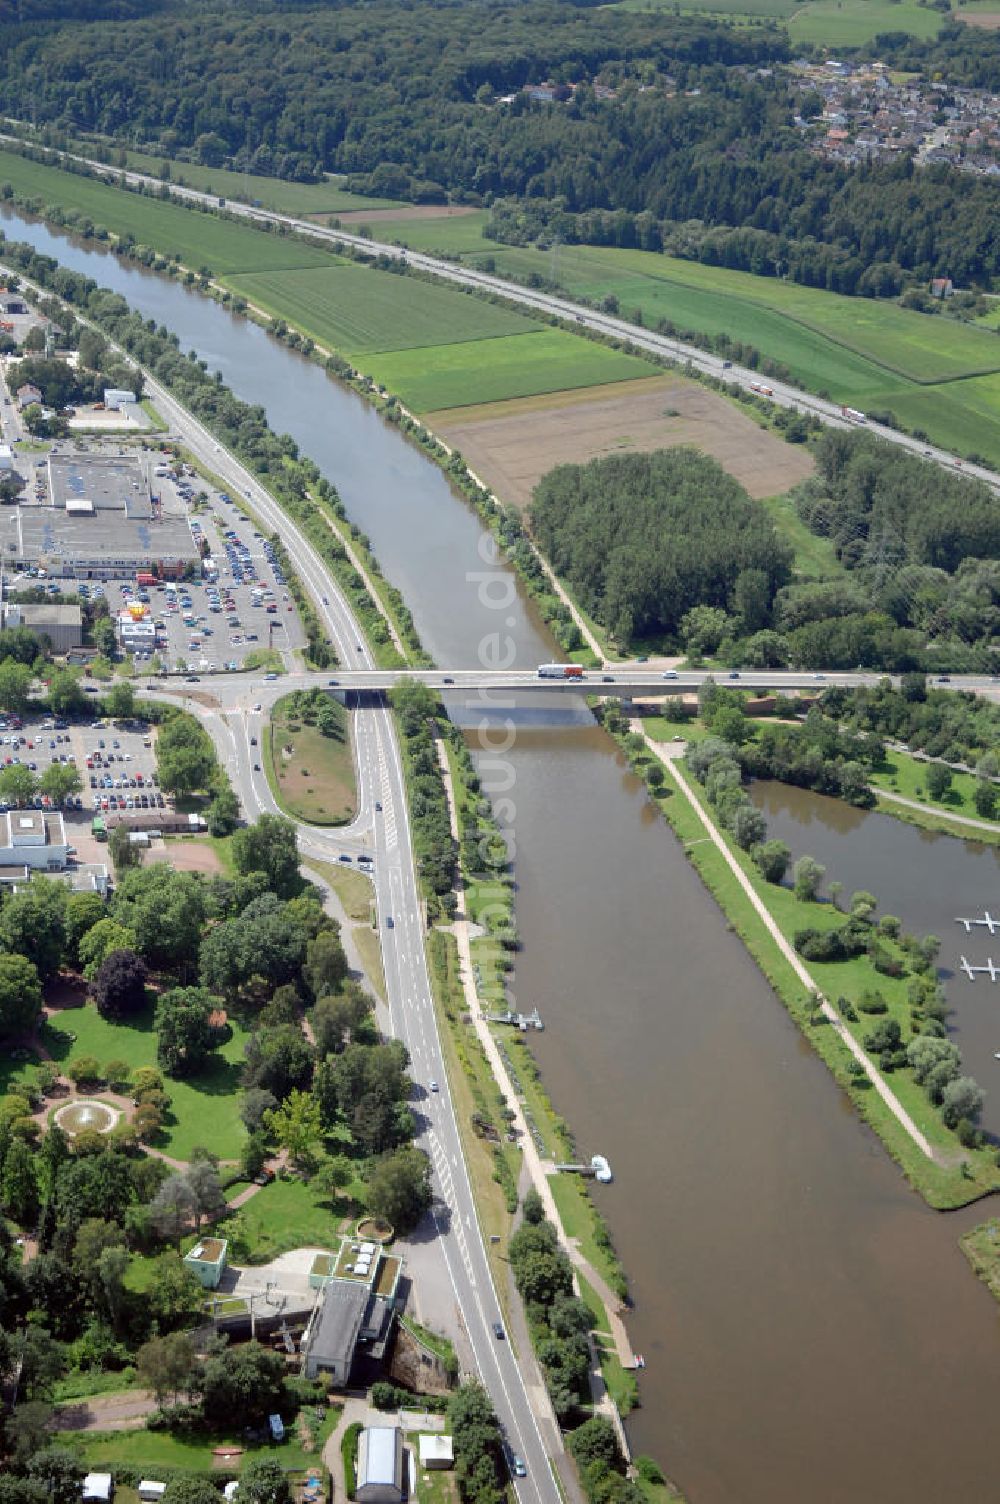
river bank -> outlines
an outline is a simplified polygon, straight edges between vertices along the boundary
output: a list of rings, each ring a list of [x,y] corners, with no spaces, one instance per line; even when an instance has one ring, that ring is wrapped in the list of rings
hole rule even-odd
[[[989,1494],[995,1469],[989,1405],[1000,1376],[993,1304],[958,1252],[955,1219],[941,1219],[914,1196],[754,967],[621,754],[586,715],[541,698],[498,705],[450,694],[450,715],[467,730],[479,774],[506,803],[503,828],[512,843],[520,948],[511,979],[512,994],[527,1011],[538,1006],[547,1028],[531,1040],[544,1085],[587,1154],[599,1149],[613,1162],[616,1184],[593,1193],[629,1272],[633,1301],[629,1327],[646,1360],[641,1407],[626,1422],[633,1448],[669,1455],[671,1471],[697,1504],[843,1504],[911,1504],[913,1497]],[[520,665],[533,665],[552,655],[533,605],[477,520],[419,451],[319,369],[189,289],[17,218],[21,238],[115,290],[191,347],[322,467],[412,607],[421,639],[439,663],[465,665],[501,631]]]

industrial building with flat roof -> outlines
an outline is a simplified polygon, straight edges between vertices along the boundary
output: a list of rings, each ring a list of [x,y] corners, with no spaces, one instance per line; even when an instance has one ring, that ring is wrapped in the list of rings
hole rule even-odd
[[[70,453],[51,453],[46,466],[48,498],[41,503],[26,503],[18,507],[18,551],[27,562],[44,567],[49,575],[88,578],[128,577],[138,571],[153,570],[165,576],[176,575],[201,560],[182,503],[174,495],[153,494],[147,465],[134,457]]]
[[[48,638],[54,654],[62,655],[83,643],[82,612],[79,605],[36,604],[30,605],[12,603],[3,605],[3,625],[8,628],[23,627],[33,632],[40,638]]]

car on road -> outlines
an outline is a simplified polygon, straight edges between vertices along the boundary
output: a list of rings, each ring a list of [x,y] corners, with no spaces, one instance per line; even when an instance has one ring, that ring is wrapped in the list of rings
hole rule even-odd
[[[446,685],[453,685],[455,681],[453,677],[449,676],[444,676],[442,682]]]
[[[515,1477],[527,1477],[527,1468],[523,1459],[520,1455],[515,1453],[511,1456],[510,1463],[511,1471]]]
[[[339,681],[336,679],[330,679],[328,682],[328,687],[339,687]]]
[[[386,917],[386,926],[389,930],[394,928],[394,918],[390,915]]]
[[[610,674],[603,674],[602,677],[602,682],[609,683],[614,683],[614,676]]]
[[[381,801],[376,801],[375,806],[375,812],[382,812],[383,807]]]
[[[677,670],[670,669],[663,672],[662,677],[663,680],[676,680],[678,676]]]
[[[256,736],[252,736],[250,739],[250,746],[258,746],[258,740]]]
[[[431,1080],[429,1084],[429,1088],[432,1093],[439,1093],[439,1086],[437,1080]]]
[[[260,764],[255,762],[253,765],[253,771],[260,772],[261,768]]]
[[[741,676],[739,671],[734,670],[729,673],[728,677],[732,680],[738,680]]]
[[[505,1336],[504,1327],[500,1321],[493,1321],[492,1326],[493,1333],[497,1341],[504,1340]]]

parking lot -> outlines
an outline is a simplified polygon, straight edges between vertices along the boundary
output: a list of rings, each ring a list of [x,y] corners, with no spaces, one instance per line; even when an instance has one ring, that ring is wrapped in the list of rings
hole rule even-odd
[[[169,807],[158,788],[154,752],[155,729],[135,723],[113,725],[101,720],[83,726],[48,717],[43,719],[28,719],[18,727],[13,720],[0,720],[0,764],[21,762],[40,777],[53,762],[74,766],[82,779],[82,793],[66,799],[65,810],[68,816],[76,811],[90,815],[97,810]],[[40,795],[37,802],[43,808],[46,802]]]
[[[241,512],[234,496],[212,490],[187,466],[175,478],[168,455],[149,457],[153,489],[168,506],[188,541],[188,557],[205,556],[196,580],[154,583],[142,561],[116,578],[92,578],[94,570],[74,575],[64,548],[63,571],[58,574],[25,561],[9,581],[10,589],[26,584],[56,592],[78,593],[84,603],[105,598],[114,617],[134,601],[144,607],[156,633],[144,640],[138,631],[127,649],[146,668],[156,652],[166,671],[234,671],[243,668],[248,655],[271,648],[285,656],[306,644],[299,617],[272,545]],[[59,518],[60,537],[71,525],[60,509],[49,506],[45,470],[48,452],[19,455],[19,469],[29,477],[25,505],[11,514],[9,543],[20,552],[21,534],[31,517]],[[112,462],[117,449],[80,445],[74,447]]]

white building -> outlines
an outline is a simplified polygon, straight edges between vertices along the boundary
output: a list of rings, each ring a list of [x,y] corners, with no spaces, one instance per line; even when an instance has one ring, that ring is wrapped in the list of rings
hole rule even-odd
[[[405,1494],[403,1466],[403,1451],[402,1430],[397,1426],[366,1427],[361,1433],[358,1446],[355,1497],[362,1504],[401,1504]]]
[[[84,1504],[110,1504],[113,1492],[112,1477],[111,1473],[93,1472],[86,1475],[81,1486],[81,1497]]]
[[[17,809],[0,812],[0,867],[14,866],[46,871],[60,871],[65,868],[69,849],[63,817],[58,811],[27,809]]]
[[[112,411],[120,411],[124,406],[136,404],[137,398],[134,392],[123,389],[105,389],[103,395],[105,408]]]
[[[0,444],[0,472],[9,472],[14,470],[14,457],[10,444]]]
[[[135,618],[127,611],[119,614],[116,623],[116,634],[124,651],[130,653],[138,651],[147,651],[151,653],[155,650],[156,642],[155,624],[149,617]]]

